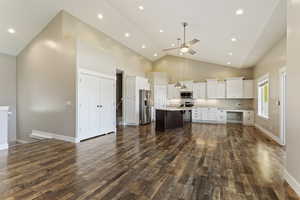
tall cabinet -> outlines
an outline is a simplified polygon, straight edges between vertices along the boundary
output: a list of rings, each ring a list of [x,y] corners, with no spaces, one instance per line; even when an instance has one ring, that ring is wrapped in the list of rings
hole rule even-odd
[[[115,131],[116,129],[116,124],[115,97],[115,78],[99,74],[91,74],[82,72],[79,76],[78,91],[78,132],[77,139],[82,140]]]
[[[125,89],[126,87],[125,102],[125,123],[129,125],[138,125],[139,123],[139,90],[150,90],[150,85],[148,79],[142,77],[132,76],[127,76],[126,78],[126,82]]]

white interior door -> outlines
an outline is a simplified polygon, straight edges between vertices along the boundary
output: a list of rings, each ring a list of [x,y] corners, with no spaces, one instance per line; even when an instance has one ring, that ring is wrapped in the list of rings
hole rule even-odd
[[[115,120],[116,122],[115,115],[115,81],[111,79],[101,79],[100,84],[100,111],[100,129],[102,134],[104,134],[115,131]]]
[[[79,104],[79,138],[81,139],[85,139],[96,136],[100,133],[100,123],[99,125],[100,117],[100,111],[99,102],[100,98],[99,93],[100,90],[99,79],[95,77],[87,75],[81,75],[80,80]]]
[[[280,70],[280,104],[279,102],[280,108],[280,138],[282,145],[285,145],[286,143],[285,139],[286,137],[286,82],[287,74],[285,68]]]

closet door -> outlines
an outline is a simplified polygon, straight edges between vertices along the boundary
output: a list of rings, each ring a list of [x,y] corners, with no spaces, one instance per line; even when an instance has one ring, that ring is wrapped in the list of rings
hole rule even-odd
[[[115,117],[116,113],[115,108],[115,80],[109,79],[100,79],[100,134],[104,134],[115,131]]]
[[[96,136],[100,133],[100,111],[99,102],[100,98],[99,93],[100,90],[99,79],[93,76],[85,75],[81,75],[80,81],[79,106],[79,138],[81,139],[85,139]]]

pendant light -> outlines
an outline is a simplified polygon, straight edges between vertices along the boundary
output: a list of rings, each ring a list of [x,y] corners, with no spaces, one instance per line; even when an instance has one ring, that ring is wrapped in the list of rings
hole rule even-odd
[[[175,88],[179,89],[183,88],[182,87],[179,81],[175,84]]]

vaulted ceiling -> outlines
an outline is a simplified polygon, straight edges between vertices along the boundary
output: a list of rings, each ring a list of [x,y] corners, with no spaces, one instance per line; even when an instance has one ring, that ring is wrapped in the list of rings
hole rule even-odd
[[[189,23],[187,34],[188,39],[197,38],[201,41],[194,48],[198,52],[195,56],[186,55],[182,56],[197,60],[241,68],[254,65],[286,32],[286,0],[191,0],[187,1],[181,0],[69,0],[28,0],[24,1],[16,0],[0,0],[0,52],[13,55],[17,55],[46,25],[59,11],[63,9],[118,41],[135,51],[151,60],[155,60],[166,55],[161,49],[170,48],[175,44],[178,37],[182,37],[182,28],[181,23],[185,21]],[[167,54],[179,56],[177,50]],[[14,34],[7,32],[10,28],[15,30]],[[97,18],[100,13],[104,17],[101,19]],[[124,33],[129,33],[131,37],[126,37]],[[237,15],[236,10],[244,11]],[[234,43],[231,38],[237,38]]]

